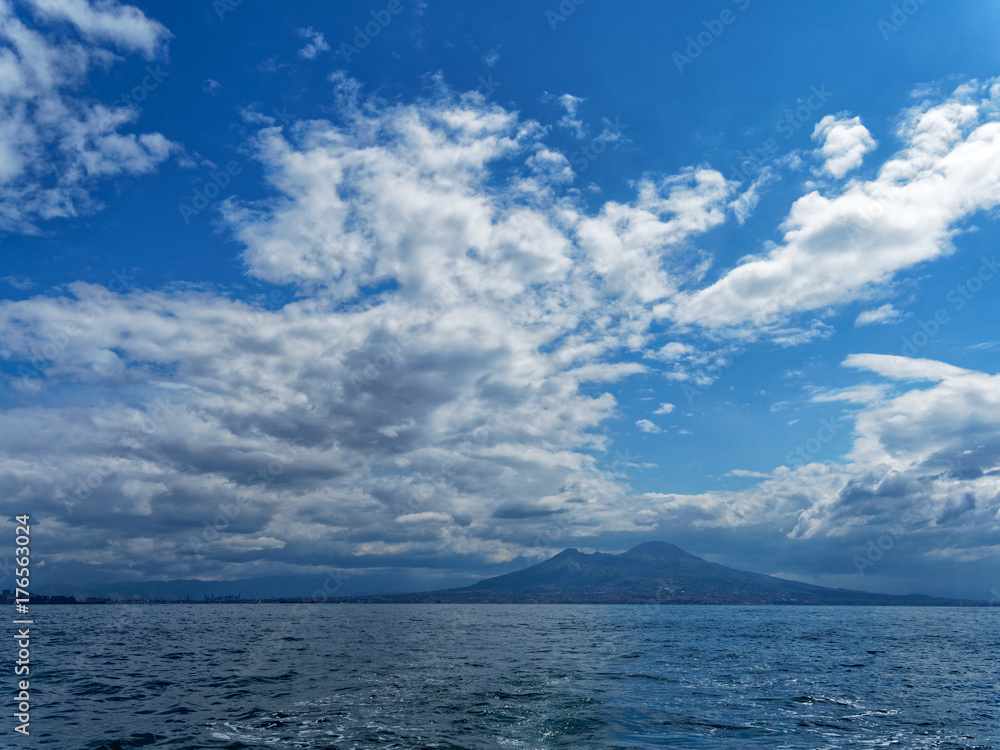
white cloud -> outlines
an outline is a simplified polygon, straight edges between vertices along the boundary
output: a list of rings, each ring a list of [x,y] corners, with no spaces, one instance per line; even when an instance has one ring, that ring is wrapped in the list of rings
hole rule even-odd
[[[873,181],[852,181],[829,196],[814,191],[796,201],[784,224],[784,241],[762,256],[748,258],[707,288],[689,291],[659,309],[659,314],[686,326],[706,327],[743,337],[780,334],[788,339],[796,327],[801,335],[821,322],[813,319],[805,328],[798,318],[803,314],[862,298],[876,286],[888,283],[899,272],[952,252],[951,238],[959,223],[978,212],[1000,205],[1000,129],[997,101],[992,98],[991,82],[981,85],[960,87],[944,102],[908,112],[899,130],[903,150],[883,164]]]
[[[3,277],[0,279],[15,289],[25,291],[34,287],[35,283],[30,278],[17,275],[9,275]]]
[[[730,207],[733,211],[739,224],[744,224],[752,215],[760,201],[762,189],[781,178],[769,167],[765,167],[748,188],[730,203]]]
[[[727,472],[726,476],[731,476],[743,478],[770,478],[769,474],[756,471],[737,469]]]
[[[880,325],[887,325],[899,322],[905,317],[904,313],[894,308],[891,303],[887,303],[875,308],[862,311],[857,317],[854,325],[858,327],[877,324]]]
[[[868,397],[847,399],[863,407],[854,415],[854,439],[849,453],[840,460],[816,461],[810,450],[790,451],[785,462],[751,489],[686,495],[652,493],[645,497],[658,508],[659,524],[675,527],[689,524],[701,529],[740,529],[742,536],[764,535],[774,528],[794,540],[808,540],[811,557],[827,552],[841,555],[844,569],[857,574],[851,550],[856,550],[864,562],[868,541],[889,532],[909,575],[929,574],[934,568],[924,553],[932,549],[936,558],[969,562],[979,560],[982,547],[993,545],[1000,528],[1000,376],[961,369],[945,363],[887,355],[852,355],[843,364],[889,377],[901,385],[916,379],[934,384],[927,388],[912,388],[889,398],[882,388],[869,390]],[[816,444],[842,431],[839,419],[818,423]],[[733,476],[756,476],[751,472],[735,471]],[[855,576],[853,587],[862,587],[863,581]]]
[[[51,20],[60,20],[72,24],[86,41],[95,44],[110,43],[127,52],[140,52],[148,60],[153,60],[162,54],[171,35],[163,25],[149,18],[134,6],[122,4],[116,0],[101,0],[93,4],[90,0],[24,0],[36,11],[36,16],[46,23]]]
[[[841,401],[860,404],[868,404],[883,397],[887,390],[885,386],[880,384],[865,384],[839,389],[821,389],[813,393],[811,400],[819,403]]]
[[[762,478],[748,491],[634,497],[619,474],[599,468],[610,442],[600,427],[618,411],[608,383],[665,365],[672,380],[704,386],[733,363],[739,349],[723,340],[713,352],[662,337],[656,311],[684,323],[698,304],[710,326],[731,323],[709,303],[733,271],[699,297],[679,290],[698,287],[706,271],[693,241],[725,220],[736,186],[705,166],[637,180],[634,198],[606,202],[593,212],[563,186],[561,155],[544,144],[545,129],[477,95],[442,92],[408,105],[361,98],[357,85],[335,76],[336,117],[281,126],[261,120],[251,148],[269,182],[266,201],[223,204],[250,278],[294,286],[294,297],[249,303],[195,288],[116,294],[82,282],[22,301],[0,302],[0,354],[8,363],[11,389],[33,395],[36,407],[12,407],[0,415],[0,505],[13,513],[30,500],[62,543],[54,565],[94,564],[113,572],[133,561],[162,577],[245,576],[265,562],[291,571],[312,568],[316,560],[373,558],[415,564],[473,558],[505,561],[533,551],[542,531],[557,523],[566,541],[606,533],[653,533],[683,522],[696,529],[736,527],[813,541],[867,533],[890,514],[912,510],[942,549],[954,548],[947,529],[974,520],[979,530],[969,545],[996,531],[1000,420],[996,377],[937,362],[874,354],[853,354],[844,364],[894,382],[813,393],[814,402],[844,402],[855,416],[853,445],[840,464],[790,452],[785,464]],[[883,243],[934,206],[922,171],[936,169],[953,192],[937,225],[945,242],[951,218],[992,200],[981,150],[992,148],[992,131],[959,105],[911,116],[927,122],[904,130],[911,150],[883,166],[879,176],[909,174],[900,187],[907,210],[876,230]],[[847,187],[841,196],[799,200],[775,265],[748,259],[773,286],[749,291],[747,310],[770,310],[754,324],[789,339],[801,334],[783,317],[812,304],[783,274],[794,266],[831,305],[872,274],[838,278],[844,257],[819,274],[804,260],[839,247],[820,231],[858,199]],[[234,514],[220,533],[203,531],[220,514]],[[897,253],[911,253],[920,233],[898,240]],[[661,428],[642,418],[636,428],[654,435]],[[881,250],[866,245],[855,266]]]
[[[645,419],[636,420],[636,426],[643,432],[653,434],[660,434],[663,430],[649,420]]]
[[[330,50],[330,46],[326,41],[323,34],[314,30],[312,27],[298,29],[298,35],[308,40],[307,44],[302,48],[298,50],[299,56],[305,59],[314,59],[322,52]]]
[[[84,87],[88,70],[108,67],[118,58],[100,43],[109,43],[122,50],[139,52],[150,60],[164,52],[170,32],[132,7],[110,1],[94,4],[79,0],[30,0],[40,18],[54,24],[54,30],[42,31],[26,18],[21,18],[9,3],[0,3],[0,108],[7,114],[0,126],[0,231],[35,232],[40,221],[76,216],[100,207],[90,193],[100,180],[121,175],[137,175],[152,172],[176,147],[159,133],[127,134],[119,131],[136,120],[140,112],[135,107],[102,105],[77,92]],[[157,62],[154,74],[144,76],[155,87],[166,74]]]
[[[0,302],[0,354],[11,362],[13,389],[53,395],[49,405],[7,410],[2,417],[5,438],[0,443],[0,504],[13,503],[27,486],[53,529],[89,528],[88,535],[67,531],[57,563],[90,562],[112,568],[136,561],[127,544],[110,547],[97,539],[157,539],[138,564],[163,577],[246,576],[264,538],[274,562],[299,570],[339,556],[406,556],[408,562],[467,555],[500,560],[533,553],[540,529],[557,517],[569,536],[648,529],[648,515],[630,503],[620,478],[597,467],[610,442],[599,427],[616,412],[615,398],[594,386],[646,371],[642,352],[654,344],[652,307],[690,273],[679,253],[691,238],[723,221],[731,187],[717,172],[703,168],[640,181],[633,201],[607,203],[595,214],[562,194],[539,166],[561,162],[542,142],[545,129],[475,95],[442,94],[407,105],[361,99],[350,81],[337,77],[337,119],[263,126],[252,144],[276,197],[259,204],[225,203],[224,216],[245,247],[243,259],[252,278],[296,286],[296,298],[254,305],[195,289],[115,294],[85,283],[19,302]],[[61,402],[57,395],[66,383],[117,394],[90,407]],[[235,513],[224,532],[205,534],[205,522],[227,512]]]
[[[566,114],[556,123],[561,127],[570,131],[579,139],[583,139],[586,134],[586,130],[581,118],[577,117],[577,112],[579,105],[586,100],[567,93],[558,98],[558,103],[565,109]]]
[[[932,381],[941,381],[973,374],[972,372],[941,362],[925,359],[916,359],[895,355],[873,354],[852,354],[844,361],[845,366],[869,370],[884,376],[899,380],[906,379]]]
[[[578,243],[594,268],[610,287],[622,294],[636,295],[645,303],[665,301],[674,296],[682,281],[692,281],[699,276],[699,270],[689,268],[685,259],[677,258],[673,265],[670,248],[680,249],[687,238],[722,223],[725,218],[724,206],[735,186],[714,169],[688,169],[684,174],[656,181],[647,178],[639,181],[639,200],[630,206],[613,201],[605,203],[597,217],[582,219],[577,230]],[[663,351],[672,354],[680,352],[684,344],[679,344]]]
[[[220,549],[248,552],[259,551],[270,549],[281,549],[285,547],[285,542],[281,540],[270,537],[263,536],[259,537],[249,537],[233,534],[218,542],[217,545]]]
[[[525,162],[531,169],[533,173],[543,180],[559,183],[571,183],[575,176],[568,159],[564,154],[540,146]]]
[[[877,147],[877,143],[865,126],[861,124],[860,117],[848,118],[839,118],[833,115],[827,115],[815,126],[812,136],[813,140],[822,143],[819,152],[824,159],[823,170],[836,178],[841,178],[848,172],[860,166],[865,155]]]

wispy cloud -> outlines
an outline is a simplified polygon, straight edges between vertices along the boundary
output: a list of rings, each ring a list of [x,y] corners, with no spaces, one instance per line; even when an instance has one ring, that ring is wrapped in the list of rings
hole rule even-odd
[[[891,303],[886,303],[877,308],[862,311],[857,317],[854,325],[858,327],[870,325],[889,325],[899,322],[905,318],[905,314],[894,308]]]
[[[323,34],[314,30],[312,27],[298,29],[298,35],[307,40],[306,45],[298,50],[298,55],[303,58],[311,60],[315,58],[321,53],[330,50],[330,46],[326,41]]]
[[[578,117],[577,112],[579,105],[586,100],[567,93],[560,96],[557,101],[564,108],[566,113],[561,117],[557,124],[561,127],[572,132],[579,139],[583,139],[586,135],[586,129],[581,118]]]

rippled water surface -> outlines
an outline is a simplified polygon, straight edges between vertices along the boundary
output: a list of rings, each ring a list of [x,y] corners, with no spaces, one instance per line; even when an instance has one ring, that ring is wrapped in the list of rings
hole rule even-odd
[[[599,748],[1000,748],[1000,609],[813,607],[264,604],[260,605],[131,605],[38,607],[34,609],[31,739],[19,747],[96,748]]]

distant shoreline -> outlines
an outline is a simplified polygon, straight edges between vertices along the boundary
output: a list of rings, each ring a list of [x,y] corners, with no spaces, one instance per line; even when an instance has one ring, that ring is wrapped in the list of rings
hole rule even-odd
[[[90,598],[81,600],[71,597],[54,595],[32,597],[29,605],[45,605],[99,606],[164,604],[169,605],[221,605],[232,604],[243,605],[266,604],[444,604],[531,605],[636,606],[712,606],[823,607],[925,607],[986,608],[997,606],[997,602],[982,600],[871,602],[845,602],[827,603],[779,601],[773,602],[749,601],[738,602],[710,601],[507,601],[452,601],[411,598],[404,595],[383,597],[379,596],[365,596],[321,599],[309,598],[239,599],[146,599]]]

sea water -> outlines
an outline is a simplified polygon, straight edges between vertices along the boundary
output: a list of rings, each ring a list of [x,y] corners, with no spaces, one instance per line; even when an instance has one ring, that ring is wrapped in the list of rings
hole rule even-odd
[[[143,604],[34,607],[31,736],[24,739],[7,728],[2,747],[105,748],[500,748],[1000,748],[1000,608],[377,604]]]

